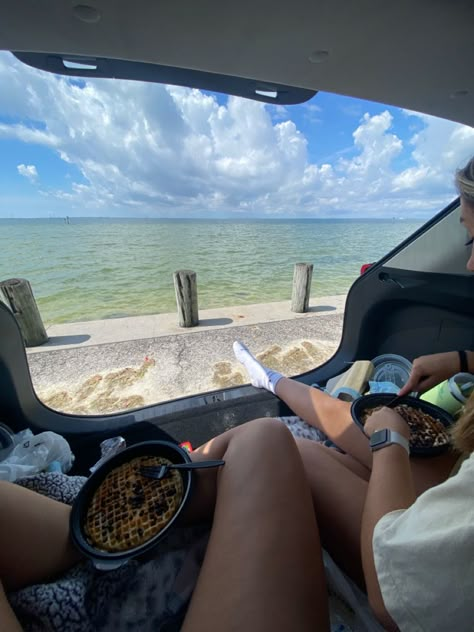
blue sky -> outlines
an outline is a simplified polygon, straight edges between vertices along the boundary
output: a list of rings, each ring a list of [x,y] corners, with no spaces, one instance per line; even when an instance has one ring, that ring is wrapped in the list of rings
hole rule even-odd
[[[73,81],[38,71],[21,64],[10,53],[0,53],[0,217],[90,216],[173,217],[429,217],[454,198],[453,173],[474,153],[474,130],[458,124],[380,104],[319,92],[311,101],[294,107],[268,106],[243,99],[166,86],[107,80]]]

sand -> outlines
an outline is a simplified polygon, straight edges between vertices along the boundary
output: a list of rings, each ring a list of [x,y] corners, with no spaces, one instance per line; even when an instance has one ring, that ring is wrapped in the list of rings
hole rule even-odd
[[[137,408],[199,393],[246,384],[249,380],[245,370],[232,353],[232,342],[239,338],[255,353],[260,361],[287,376],[293,376],[307,371],[321,364],[334,354],[341,336],[343,313],[324,312],[308,314],[301,318],[206,330],[192,329],[183,335],[172,335],[56,350],[44,350],[40,353],[28,353],[30,368],[35,389],[40,398],[50,407],[63,412],[88,415],[111,413]]]

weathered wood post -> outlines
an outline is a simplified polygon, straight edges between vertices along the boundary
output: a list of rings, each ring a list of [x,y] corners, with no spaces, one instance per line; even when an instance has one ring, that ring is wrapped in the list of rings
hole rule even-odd
[[[41,345],[49,340],[37,306],[29,281],[24,279],[13,278],[0,282],[0,290],[14,315],[19,326],[26,346],[29,347]]]
[[[173,273],[174,284],[176,296],[179,324],[180,327],[191,327],[199,325],[196,273],[190,270],[180,270]]]
[[[308,312],[313,266],[313,264],[297,263],[294,267],[294,272],[292,294],[291,311],[299,313]]]

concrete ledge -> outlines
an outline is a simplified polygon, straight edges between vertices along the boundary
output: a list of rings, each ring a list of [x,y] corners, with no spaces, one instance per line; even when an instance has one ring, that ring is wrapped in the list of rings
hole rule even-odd
[[[290,301],[200,310],[200,321],[198,327],[188,328],[179,328],[177,313],[172,313],[60,324],[47,327],[48,342],[38,347],[28,348],[28,354],[34,354],[48,351],[87,347],[120,342],[156,338],[164,336],[189,334],[194,332],[218,330],[237,326],[252,325],[297,319],[305,319],[330,315],[341,315],[344,311],[346,295],[338,295],[312,299],[308,313],[301,314],[290,311]]]

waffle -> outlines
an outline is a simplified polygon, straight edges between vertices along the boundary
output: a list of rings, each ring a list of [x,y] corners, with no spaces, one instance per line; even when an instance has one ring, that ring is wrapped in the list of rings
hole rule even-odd
[[[393,408],[406,422],[410,429],[410,447],[415,448],[426,448],[444,446],[450,443],[449,435],[443,423],[431,415],[406,404],[402,404]],[[382,408],[382,405],[363,412],[362,419],[364,425],[370,415]]]
[[[167,458],[152,456],[140,456],[119,466],[109,472],[93,495],[91,503],[87,511],[84,523],[84,532],[89,543],[97,549],[109,552],[121,552],[140,546],[162,531],[176,513],[183,497],[183,482],[179,471],[171,469],[166,477],[160,480],[153,479],[142,476],[139,471],[140,467],[172,464]]]

